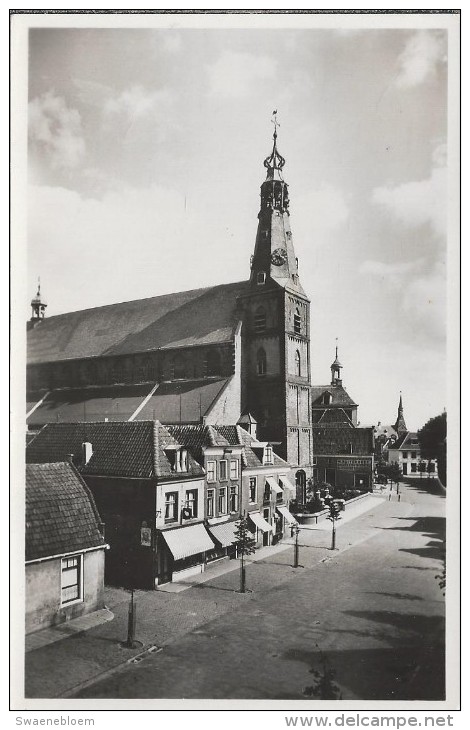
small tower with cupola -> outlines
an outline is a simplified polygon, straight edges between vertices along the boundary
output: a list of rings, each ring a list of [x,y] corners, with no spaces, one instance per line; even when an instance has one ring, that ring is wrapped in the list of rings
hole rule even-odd
[[[42,321],[45,317],[45,312],[47,305],[47,303],[44,297],[41,293],[40,279],[38,279],[38,287],[36,295],[32,298],[30,306],[31,306],[31,317],[28,323],[28,328],[32,328]]]

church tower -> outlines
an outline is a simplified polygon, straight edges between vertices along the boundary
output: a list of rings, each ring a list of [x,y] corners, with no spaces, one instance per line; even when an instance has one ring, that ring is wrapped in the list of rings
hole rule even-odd
[[[244,407],[256,418],[258,425],[257,436],[262,441],[271,441],[277,453],[298,469],[304,470],[303,477],[311,472],[310,340],[310,303],[300,283],[290,224],[288,184],[284,181],[282,170],[286,162],[277,149],[277,120],[275,115],[272,153],[264,160],[266,179],[261,185],[260,206],[254,254],[251,259],[251,270],[248,291],[241,299],[244,312],[245,373],[244,384]]]
[[[399,435],[407,432],[408,430],[405,422],[401,391],[400,396],[398,410],[397,419],[394,425],[395,430]]]

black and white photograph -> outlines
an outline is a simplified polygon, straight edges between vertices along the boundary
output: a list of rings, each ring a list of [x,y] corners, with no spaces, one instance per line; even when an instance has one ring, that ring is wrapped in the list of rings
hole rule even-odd
[[[13,693],[15,709],[290,709],[282,723],[296,725],[296,712],[352,709],[437,712],[444,720],[460,708],[459,567],[459,157],[460,11],[208,11],[89,11],[14,11],[12,15],[12,500],[16,564],[11,591],[15,604]]]

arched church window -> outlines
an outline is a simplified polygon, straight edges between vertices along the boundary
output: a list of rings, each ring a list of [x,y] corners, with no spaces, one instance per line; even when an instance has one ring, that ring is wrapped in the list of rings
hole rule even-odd
[[[301,374],[301,358],[299,350],[296,350],[295,355],[295,374],[298,376],[302,375]]]
[[[267,364],[266,353],[263,348],[259,348],[257,352],[257,372],[258,376],[262,376],[266,374],[266,368]]]
[[[172,367],[173,365],[173,379],[180,379],[185,377],[186,371],[186,366],[184,358],[180,355],[176,355],[173,360]]]
[[[301,333],[301,317],[300,312],[298,306],[295,310],[294,317],[294,331],[297,335]]]
[[[206,366],[205,370],[207,375],[219,375],[221,371],[221,362],[220,353],[216,350],[211,349],[207,352],[206,357]]]
[[[257,332],[263,332],[266,328],[266,310],[261,306],[256,309],[254,316],[254,330]]]

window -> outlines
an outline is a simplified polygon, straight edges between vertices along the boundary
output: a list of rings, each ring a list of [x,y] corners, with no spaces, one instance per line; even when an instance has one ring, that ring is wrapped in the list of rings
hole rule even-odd
[[[266,273],[264,272],[258,272],[257,277],[257,284],[260,285],[264,285],[266,280]]]
[[[227,513],[227,509],[226,488],[224,487],[220,488],[219,492],[218,503],[218,510],[219,514],[225,514]]]
[[[184,358],[180,355],[176,355],[173,360],[172,366],[173,368],[173,379],[180,379],[185,377],[185,372],[186,368]]]
[[[402,457],[403,459],[407,459],[408,457],[408,452],[404,451],[402,453]]]
[[[205,515],[209,518],[214,517],[214,500],[215,490],[213,489],[209,489],[207,493],[206,510],[207,515]]]
[[[322,400],[323,400],[323,404],[327,405],[331,404],[332,398],[332,397],[331,393],[327,392],[324,392]]]
[[[82,554],[68,557],[62,559],[61,570],[61,603],[62,605],[81,600],[82,598]]]
[[[238,485],[234,485],[230,486],[230,511],[231,513],[238,512]]]
[[[255,477],[250,477],[249,484],[249,499],[250,503],[254,503],[256,502],[256,498],[257,478]]]
[[[260,348],[257,353],[257,372],[258,376],[265,376],[267,367],[266,358],[266,353],[264,349]]]
[[[178,517],[178,492],[172,492],[165,495],[165,522],[172,522],[177,521]]]
[[[411,463],[411,472],[414,473],[417,471],[417,467],[416,463]]]
[[[272,464],[273,462],[273,450],[271,446],[266,446],[265,448],[264,459],[264,463],[267,464]]]
[[[301,333],[301,317],[300,312],[298,307],[297,307],[294,314],[294,331],[297,335]]]
[[[411,457],[412,459],[416,459],[417,457],[417,456],[416,452],[411,452]]]
[[[301,374],[301,361],[300,354],[299,350],[296,350],[295,357],[295,374],[298,376],[302,375]]]
[[[219,479],[220,481],[224,481],[228,479],[227,470],[227,461],[222,459],[219,463]]]
[[[266,328],[266,310],[262,307],[258,307],[254,315],[254,330],[257,332],[263,332]]]
[[[207,480],[208,482],[212,482],[216,481],[216,462],[214,461],[208,461],[207,464]]]
[[[428,473],[434,473],[435,471],[435,464],[431,462],[429,462],[427,467]]]
[[[238,479],[238,470],[239,472],[238,465],[238,460],[231,460],[230,463],[230,478],[233,479]]]
[[[187,490],[186,493],[185,505],[185,509],[190,510],[190,517],[194,518],[197,517],[197,506],[198,490]]]
[[[176,472],[187,472],[188,468],[188,464],[187,451],[186,449],[181,449],[176,452],[175,460]]]

